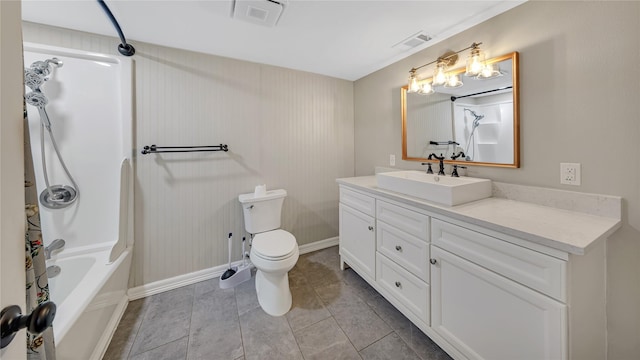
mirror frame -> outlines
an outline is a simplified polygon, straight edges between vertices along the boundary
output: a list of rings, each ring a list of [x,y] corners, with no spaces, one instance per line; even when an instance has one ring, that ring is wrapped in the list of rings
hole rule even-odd
[[[519,110],[520,106],[519,91],[519,52],[513,52],[504,55],[492,58],[487,60],[488,65],[510,59],[512,60],[513,104],[513,145],[514,150],[513,159],[513,163],[502,163],[480,162],[446,159],[443,163],[448,164],[511,168],[520,168],[520,121]],[[438,160],[430,160],[426,158],[410,157],[407,154],[407,125],[406,121],[407,101],[407,95],[408,85],[401,87],[401,107],[402,129],[402,160],[425,162],[438,163]],[[466,71],[465,66],[448,72],[451,74],[462,74]],[[423,80],[431,80],[431,77]]]

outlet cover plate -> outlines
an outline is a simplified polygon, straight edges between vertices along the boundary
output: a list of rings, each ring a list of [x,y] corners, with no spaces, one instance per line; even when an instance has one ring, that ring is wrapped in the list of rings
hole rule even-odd
[[[560,163],[560,183],[562,184],[573,185],[577,186],[581,185],[581,163]]]

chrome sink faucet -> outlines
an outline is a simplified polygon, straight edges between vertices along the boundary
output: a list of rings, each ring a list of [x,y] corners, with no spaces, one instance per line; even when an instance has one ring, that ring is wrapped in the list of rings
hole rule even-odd
[[[51,258],[51,253],[52,251],[62,249],[65,245],[65,240],[61,239],[55,239],[50,245],[45,247],[44,251],[45,253],[45,259],[48,260]]]
[[[434,158],[438,160],[439,160],[439,170],[438,175],[445,175],[444,168],[444,161],[445,157],[444,157],[441,152],[440,156],[438,156],[434,153],[431,153],[428,157],[429,160],[433,160]]]

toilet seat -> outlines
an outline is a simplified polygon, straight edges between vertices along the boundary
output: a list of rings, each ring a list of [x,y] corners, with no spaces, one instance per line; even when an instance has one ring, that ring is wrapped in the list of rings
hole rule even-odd
[[[251,251],[256,255],[265,260],[272,261],[277,261],[285,259],[292,256],[296,252],[297,244],[295,237],[290,233],[284,230],[278,229],[255,235],[252,241],[252,247]]]

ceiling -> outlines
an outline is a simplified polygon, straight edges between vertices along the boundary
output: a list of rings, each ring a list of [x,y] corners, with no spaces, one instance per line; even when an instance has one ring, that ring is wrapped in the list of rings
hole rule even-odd
[[[348,80],[356,80],[525,2],[526,0],[481,1],[477,0],[458,1],[340,0],[283,0],[284,11],[275,26],[269,27],[242,21],[232,17],[234,0],[213,0],[197,1],[175,0],[106,0],[107,4],[117,19],[128,41],[134,45],[138,41],[310,72]],[[115,30],[95,0],[22,0],[23,20],[104,35],[117,36]],[[421,31],[433,38],[413,48],[395,45]]]

